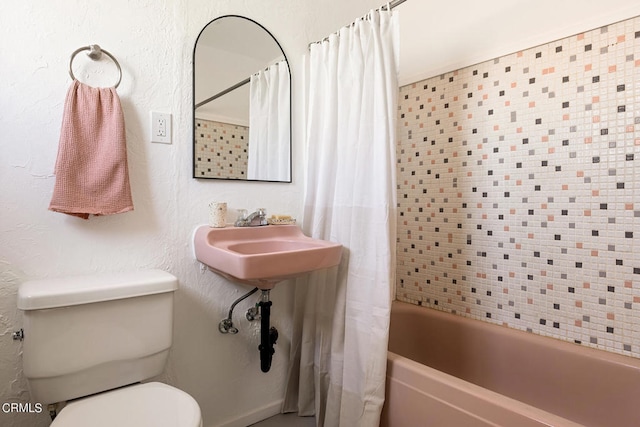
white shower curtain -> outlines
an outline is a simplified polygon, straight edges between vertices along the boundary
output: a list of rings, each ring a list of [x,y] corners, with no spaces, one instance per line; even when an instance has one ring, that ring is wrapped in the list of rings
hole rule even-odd
[[[247,179],[278,181],[290,181],[290,82],[288,66],[286,61],[281,61],[253,75],[250,79],[249,130],[248,156]]]
[[[395,121],[397,105],[397,18],[390,11],[374,11],[324,41],[310,46],[309,101],[307,121],[307,180],[303,224],[305,233],[314,237],[339,242],[344,246],[341,266],[311,274],[296,283],[293,333],[290,358],[291,363],[283,411],[316,416],[316,425],[328,427],[378,426],[384,395],[390,306],[394,290],[395,238]]]

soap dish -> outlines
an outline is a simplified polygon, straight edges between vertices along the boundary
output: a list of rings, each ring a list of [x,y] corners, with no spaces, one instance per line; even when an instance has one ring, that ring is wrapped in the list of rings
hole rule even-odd
[[[268,224],[273,225],[292,225],[296,224],[296,220],[292,218],[283,219],[275,218],[268,218],[267,220]]]

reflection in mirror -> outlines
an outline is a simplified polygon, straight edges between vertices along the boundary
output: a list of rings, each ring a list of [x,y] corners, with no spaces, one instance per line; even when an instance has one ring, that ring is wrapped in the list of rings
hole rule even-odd
[[[193,61],[194,113],[194,153],[193,178],[207,178],[291,182],[290,70],[285,55],[275,38],[263,27],[250,19],[239,16],[223,16],[212,21],[202,30],[195,44]]]

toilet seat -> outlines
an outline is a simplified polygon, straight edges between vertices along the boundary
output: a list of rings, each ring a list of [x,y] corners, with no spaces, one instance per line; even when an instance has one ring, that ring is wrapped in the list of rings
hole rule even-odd
[[[156,382],[138,384],[98,394],[71,402],[63,408],[52,423],[50,427],[114,427],[202,427],[202,422],[200,409],[196,401],[188,394],[180,390],[165,384]]]

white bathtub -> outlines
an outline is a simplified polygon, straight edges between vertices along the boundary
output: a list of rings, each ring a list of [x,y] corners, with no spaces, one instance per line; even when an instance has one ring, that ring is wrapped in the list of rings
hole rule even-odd
[[[386,399],[381,422],[381,427],[428,426],[456,427],[461,426],[594,426],[611,427],[640,426],[640,360],[536,335],[401,302],[394,302],[392,307],[387,374]]]

